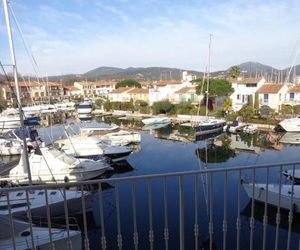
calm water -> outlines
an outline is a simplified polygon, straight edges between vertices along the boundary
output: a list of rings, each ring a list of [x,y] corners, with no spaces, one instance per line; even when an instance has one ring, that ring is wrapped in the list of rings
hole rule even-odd
[[[300,160],[298,146],[279,143],[281,135],[268,132],[263,132],[253,135],[221,135],[213,141],[209,139],[192,142],[186,140],[194,135],[192,129],[169,125],[169,126],[155,130],[142,131],[142,140],[139,151],[132,154],[128,161],[133,168],[130,172],[116,174],[112,177],[142,175],[160,173],[166,173],[201,169],[251,165],[255,164],[284,162]],[[210,176],[197,177],[199,185],[198,194],[199,203],[198,207],[200,230],[200,246],[206,249],[208,237],[209,204],[211,196],[213,201],[214,241],[216,249],[222,249],[223,239],[222,223],[223,219],[224,195],[224,173],[213,175],[213,193],[210,197]],[[237,192],[239,185],[241,192],[240,214],[242,222],[241,229],[241,249],[248,249],[250,235],[249,224],[251,212],[250,201],[240,184],[238,173],[228,173],[227,218],[228,222],[227,245],[228,249],[234,249],[236,245],[236,218],[238,213]],[[149,202],[148,181],[136,181],[136,193],[137,225],[139,236],[139,245],[141,249],[149,249],[149,215],[148,206]],[[163,232],[164,226],[163,179],[156,179],[151,182],[151,197],[153,218],[154,242],[154,249],[164,249],[164,241]],[[133,225],[131,187],[130,183],[121,183],[118,188],[120,195],[121,232],[123,239],[123,249],[133,249]],[[167,178],[168,207],[169,249],[178,249],[179,228],[178,214],[179,216],[178,177]],[[193,230],[195,217],[194,198],[195,176],[184,177],[185,209],[185,235],[186,249],[194,249],[194,235]],[[108,249],[117,249],[117,228],[115,194],[116,187],[112,184],[111,189],[106,190],[104,194],[105,228]],[[254,239],[254,249],[262,249],[262,219],[264,207],[256,203],[256,217]],[[276,209],[268,209],[269,223],[267,234],[268,249],[274,249]],[[288,219],[287,214],[283,212],[282,219],[282,226],[280,233],[279,249],[285,249],[287,236]],[[300,230],[300,219],[298,215],[292,229],[292,249],[297,249]],[[90,229],[91,249],[98,249],[100,242],[101,229]],[[279,177],[279,169],[271,169],[269,179],[270,183],[278,183]],[[121,126],[136,127],[142,126],[139,122],[112,120]],[[257,170],[256,177],[256,182],[265,182],[266,177],[265,170]],[[242,178],[251,181],[252,172],[242,171]],[[172,141],[175,139],[183,141]]]
[[[131,154],[128,160],[133,169],[127,172],[115,173],[112,177],[130,176],[187,171],[192,170],[251,165],[255,164],[300,161],[299,147],[297,145],[280,143],[280,135],[268,132],[263,132],[253,135],[219,135],[215,140],[207,139],[194,142],[187,140],[194,137],[192,129],[170,125],[166,127],[154,130],[141,130],[142,140],[138,150]],[[213,174],[213,182],[210,186],[210,175],[200,177],[190,176],[184,178],[185,210],[185,235],[186,249],[194,249],[194,232],[195,208],[194,204],[195,192],[195,179],[197,178],[199,187],[197,196],[199,200],[198,208],[198,217],[200,230],[199,245],[206,250],[208,237],[209,203],[212,198],[213,206],[214,235],[213,239],[216,249],[222,249],[223,239],[223,233],[222,229],[224,200],[224,173]],[[140,249],[149,249],[149,213],[148,208],[149,200],[152,204],[154,239],[154,249],[164,249],[164,214],[163,179],[155,179],[150,183],[140,180],[135,183],[136,190],[135,197]],[[249,227],[250,213],[249,204],[250,200],[241,186],[238,173],[228,173],[227,216],[228,225],[227,242],[227,249],[236,249],[236,218],[238,214],[237,193],[239,186],[241,193],[240,214],[242,223],[240,236],[241,242],[240,249],[248,249],[250,233]],[[123,249],[133,249],[133,224],[131,190],[131,183],[121,183],[118,187],[120,198],[121,232],[123,240]],[[167,178],[168,207],[169,249],[179,249],[179,244],[179,214],[178,177]],[[107,238],[107,249],[117,249],[117,229],[115,193],[116,189],[114,183],[109,183],[111,187],[104,191],[105,234]],[[262,249],[262,214],[265,207],[255,203],[256,213],[254,240],[254,249]],[[268,249],[274,249],[276,209],[268,209],[269,223],[267,230]],[[91,222],[89,226],[90,249],[100,249],[101,228]],[[41,135],[46,141],[59,138],[62,134],[62,126],[56,125],[51,130],[51,134],[49,128],[40,130]],[[282,218],[282,226],[280,233],[279,249],[285,249],[287,237],[287,217],[285,213]],[[300,219],[298,215],[292,229],[292,249],[298,249],[298,241],[300,234]],[[142,128],[141,122],[114,119],[112,120],[106,119],[106,123],[116,123],[122,127],[133,128]],[[278,183],[279,175],[279,169],[271,169],[269,183]],[[265,170],[258,170],[256,174],[256,182],[265,182],[266,177]],[[252,172],[242,171],[242,178],[251,181]],[[148,184],[151,188],[150,199],[149,199]],[[97,204],[94,210],[97,214]],[[209,187],[213,186],[213,191]]]

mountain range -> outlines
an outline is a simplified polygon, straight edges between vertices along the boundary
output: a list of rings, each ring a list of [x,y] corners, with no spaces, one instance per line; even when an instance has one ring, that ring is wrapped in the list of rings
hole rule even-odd
[[[49,79],[51,81],[60,81],[65,84],[72,83],[75,81],[89,80],[87,81],[101,80],[124,79],[132,79],[148,81],[157,80],[169,80],[171,79],[180,80],[182,76],[182,72],[187,69],[170,68],[166,67],[146,67],[148,68],[136,67],[138,68],[130,67],[125,69],[114,67],[110,67],[104,66],[89,71],[83,74],[73,74],[54,76],[50,76]],[[256,62],[245,62],[237,65],[240,69],[243,76],[251,77],[260,76],[274,76],[279,74],[283,77],[285,77],[289,69],[289,68],[279,70],[273,67]],[[230,67],[222,71],[211,72],[212,77],[221,76],[229,76]],[[187,71],[196,75],[199,77],[203,75],[203,72],[196,71],[192,70],[187,70]],[[295,74],[300,76],[300,65],[295,65]]]

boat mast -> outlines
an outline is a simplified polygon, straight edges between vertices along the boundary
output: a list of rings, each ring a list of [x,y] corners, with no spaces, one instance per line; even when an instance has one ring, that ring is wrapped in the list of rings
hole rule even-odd
[[[210,34],[209,39],[209,49],[208,60],[207,75],[207,83],[206,98],[206,116],[208,116],[208,106],[209,86],[210,72],[211,56],[211,48],[212,34]]]
[[[27,169],[29,185],[33,184],[32,183],[31,172],[30,168],[29,163],[27,148],[27,145],[24,128],[25,130],[24,123],[23,113],[20,95],[18,79],[18,74],[15,55],[13,39],[11,29],[10,19],[9,15],[8,6],[8,0],[3,0],[5,18],[8,38],[9,44],[12,63],[14,79],[16,91],[20,121],[21,132],[23,143],[23,151],[24,155],[23,160],[24,160],[23,164],[24,164],[26,169]]]

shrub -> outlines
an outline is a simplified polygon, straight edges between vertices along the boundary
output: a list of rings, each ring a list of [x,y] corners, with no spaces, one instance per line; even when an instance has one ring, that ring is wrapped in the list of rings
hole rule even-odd
[[[242,120],[246,121],[252,118],[254,115],[255,114],[254,109],[253,107],[247,104],[248,105],[244,105],[238,112],[238,116],[239,115],[244,119]]]
[[[152,109],[153,114],[158,114],[162,113],[167,114],[172,114],[176,113],[174,111],[174,105],[172,104],[167,100],[162,100],[164,101],[161,101],[153,103],[152,108]]]
[[[281,107],[281,113],[284,114],[293,114],[293,107],[289,105],[286,105],[282,104]]]

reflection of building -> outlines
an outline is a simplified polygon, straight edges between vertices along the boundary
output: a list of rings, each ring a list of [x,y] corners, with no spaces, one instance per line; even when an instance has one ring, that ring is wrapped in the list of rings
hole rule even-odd
[[[243,152],[243,151],[257,154],[261,153],[261,148],[258,146],[254,145],[252,135],[249,135],[249,139],[251,140],[243,140],[239,134],[230,134],[229,133],[228,138],[230,142],[230,148],[234,150],[235,150],[236,153]],[[223,144],[222,140],[216,140],[214,143],[215,145],[222,146]]]

